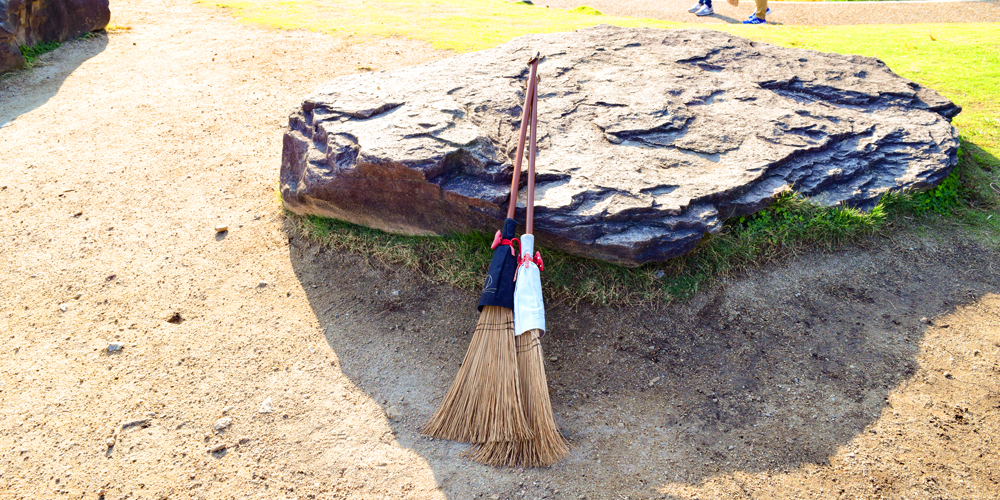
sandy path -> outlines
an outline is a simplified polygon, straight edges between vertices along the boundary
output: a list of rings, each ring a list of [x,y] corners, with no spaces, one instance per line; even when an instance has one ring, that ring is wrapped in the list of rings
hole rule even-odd
[[[321,491],[349,491],[367,498],[407,490],[430,497],[437,484],[422,457],[397,445],[380,407],[342,375],[292,268],[275,191],[281,134],[288,110],[319,83],[363,65],[385,68],[441,56],[417,43],[391,42],[354,46],[309,33],[276,33],[236,25],[223,13],[184,2],[114,2],[115,22],[134,29],[105,38],[69,43],[42,66],[2,82],[0,123],[14,121],[0,131],[3,238],[3,341],[0,488],[20,498],[49,498],[61,490],[91,499],[102,486],[111,498],[202,497],[231,498],[260,491],[270,498]],[[225,407],[234,423],[223,435],[212,432]],[[222,442],[230,447],[226,458],[214,459],[205,449]],[[123,353],[107,356],[102,350],[112,340],[126,343]],[[361,471],[378,469],[408,471],[370,479]],[[270,396],[275,413],[262,415],[257,409]],[[232,229],[219,239],[212,227],[222,222]],[[121,423],[147,419],[153,424],[122,429]],[[184,320],[179,325],[165,322],[177,312]],[[345,417],[330,405],[345,405]],[[106,439],[117,439],[109,452]]]
[[[558,420],[576,448],[567,460],[547,470],[500,470],[474,465],[460,456],[464,446],[426,439],[415,431],[438,403],[466,349],[476,297],[355,256],[332,254],[293,235],[275,196],[282,130],[288,111],[319,83],[362,66],[393,68],[448,55],[405,40],[354,45],[311,33],[266,31],[233,23],[224,13],[177,0],[113,3],[114,21],[133,30],[66,44],[33,69],[0,80],[0,334],[0,497],[7,498],[378,498],[794,498],[817,497],[991,498],[1000,495],[997,471],[1000,406],[1000,250],[952,231],[879,243],[870,250],[814,255],[711,289],[684,305],[642,310],[551,307],[548,368]],[[109,342],[124,342],[122,353],[106,354]],[[225,416],[232,422],[220,433],[213,426]],[[212,228],[221,222],[231,229],[218,237]],[[268,398],[274,411],[259,412]]]

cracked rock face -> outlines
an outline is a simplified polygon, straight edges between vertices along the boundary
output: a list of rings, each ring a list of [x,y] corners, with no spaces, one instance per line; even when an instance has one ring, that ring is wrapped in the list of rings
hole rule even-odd
[[[957,162],[958,135],[949,120],[961,109],[931,90],[897,76],[877,59],[781,48],[714,31],[633,29],[600,26],[569,33],[524,36],[496,48],[395,71],[348,75],[322,86],[291,116],[283,147],[281,190],[286,206],[295,212],[317,214],[404,234],[438,234],[475,230],[494,233],[505,215],[530,55],[536,49],[546,56],[539,66],[540,83],[535,231],[539,245],[631,266],[681,255],[689,250],[707,233],[717,231],[723,218],[753,213],[791,189],[821,204],[871,209],[886,192],[930,187],[943,179]],[[517,219],[523,223],[523,189]]]

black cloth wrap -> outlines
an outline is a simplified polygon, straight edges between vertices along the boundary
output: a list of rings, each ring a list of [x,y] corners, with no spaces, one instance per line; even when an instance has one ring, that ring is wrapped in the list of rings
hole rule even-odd
[[[502,244],[495,249],[478,306],[480,312],[484,306],[498,306],[513,309],[515,284],[514,278],[517,267],[517,256],[512,255],[511,246],[506,244]],[[503,239],[509,240],[514,237],[517,225],[514,220],[507,218],[504,223],[501,233]]]

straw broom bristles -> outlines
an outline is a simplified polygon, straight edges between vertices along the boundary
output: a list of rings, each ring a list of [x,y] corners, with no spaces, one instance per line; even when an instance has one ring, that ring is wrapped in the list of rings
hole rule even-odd
[[[554,420],[544,367],[543,355],[538,330],[530,330],[516,337],[517,351],[517,362],[520,379],[521,397],[525,404],[525,414],[533,434],[532,438],[521,440],[499,441],[487,442],[471,452],[470,456],[473,460],[487,465],[517,467],[541,467],[550,465],[566,457],[570,453],[567,443],[559,432]]]
[[[512,310],[497,306],[484,306],[462,365],[441,406],[422,430],[425,434],[438,438],[470,443],[482,443],[498,441],[519,441],[528,439],[533,435],[524,414],[521,392],[518,383],[518,372]]]

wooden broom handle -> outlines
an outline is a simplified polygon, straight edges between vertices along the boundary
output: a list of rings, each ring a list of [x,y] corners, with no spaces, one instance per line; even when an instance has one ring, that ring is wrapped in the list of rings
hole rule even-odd
[[[515,214],[524,147],[528,124],[530,117],[530,110],[534,92],[536,87],[535,82],[537,74],[537,67],[540,54],[536,51],[529,63],[530,73],[527,88],[525,103],[522,114],[521,124],[512,179],[509,205],[507,213],[507,219],[513,219]]]
[[[534,201],[535,185],[535,169],[536,149],[537,139],[536,134],[537,128],[538,78],[533,81],[534,87],[531,93],[531,109],[529,149],[528,177],[526,207],[526,234],[533,234]]]

